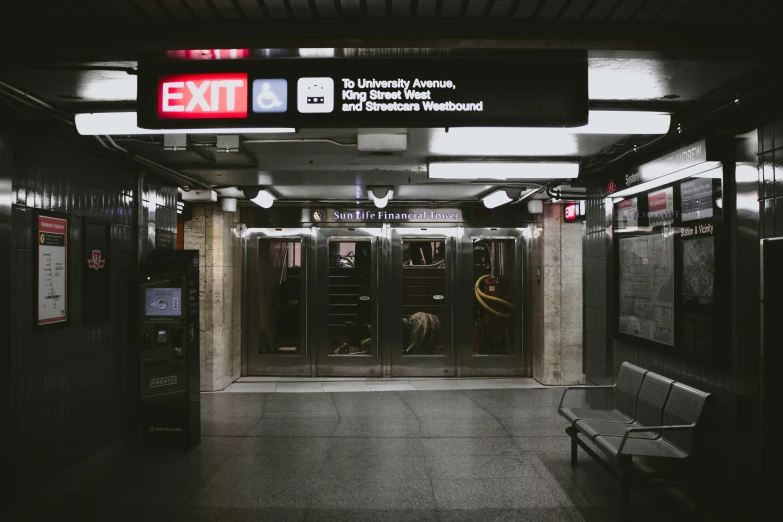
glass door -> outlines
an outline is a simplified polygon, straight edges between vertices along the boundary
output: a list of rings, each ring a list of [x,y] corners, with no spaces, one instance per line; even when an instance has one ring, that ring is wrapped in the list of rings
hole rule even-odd
[[[524,276],[523,267],[524,242],[522,230],[508,228],[465,228],[460,243],[458,280],[456,292],[459,305],[456,311],[458,348],[460,356],[461,376],[489,376],[526,375],[522,349],[526,307]]]
[[[247,244],[247,279],[246,294],[247,312],[245,324],[246,375],[311,376],[311,363],[307,348],[307,264],[310,229],[249,229]]]
[[[318,273],[315,313],[318,326],[313,332],[313,344],[318,346],[317,371],[319,376],[381,376],[381,363],[378,347],[378,284],[382,228],[368,228],[342,229],[318,228],[316,254]]]
[[[399,227],[391,229],[391,259],[388,269],[390,283],[388,304],[383,315],[386,319],[384,338],[387,342],[386,351],[390,356],[391,376],[455,376],[455,365],[452,330],[453,319],[452,315],[453,301],[452,288],[457,228],[437,228],[419,229]]]

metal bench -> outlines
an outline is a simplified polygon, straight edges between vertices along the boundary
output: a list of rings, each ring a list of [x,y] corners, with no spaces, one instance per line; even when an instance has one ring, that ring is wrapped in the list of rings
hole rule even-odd
[[[640,473],[634,470],[632,457],[652,457],[672,459],[685,459],[691,454],[693,433],[709,394],[651,372],[646,372],[638,395],[636,408],[637,418],[627,423],[585,419],[577,419],[565,430],[571,439],[571,464],[577,465],[577,444],[616,479],[621,483],[621,515],[623,520],[627,520],[631,487],[638,485],[668,485],[670,481],[659,473],[651,472]],[[616,468],[599,455],[581,438],[580,434],[618,463]]]
[[[625,361],[621,366],[615,385],[585,387],[581,386],[566,388],[561,399],[558,409],[558,413],[565,418],[573,425],[576,421],[583,420],[610,422],[625,424],[634,422],[636,414],[636,403],[646,370]],[[574,390],[584,390],[587,389],[613,389],[613,409],[607,410],[584,408],[568,408],[563,406],[568,392]]]

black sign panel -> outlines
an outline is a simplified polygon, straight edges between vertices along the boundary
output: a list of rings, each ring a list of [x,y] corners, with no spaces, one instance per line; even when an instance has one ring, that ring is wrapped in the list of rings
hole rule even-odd
[[[156,231],[155,248],[161,250],[171,250],[175,249],[175,245],[176,237],[174,233],[170,231],[158,229]]]
[[[586,125],[588,113],[587,69],[586,54],[580,51],[523,57],[499,58],[274,59],[195,62],[143,62],[139,64],[138,126],[151,129],[273,127],[302,128],[348,128],[357,127],[394,128],[480,126],[532,126],[565,127]]]
[[[82,263],[82,322],[87,323],[108,320],[110,316],[110,294],[111,278],[110,273],[111,265],[109,259],[109,227],[106,225],[86,222],[84,226],[84,233]]]

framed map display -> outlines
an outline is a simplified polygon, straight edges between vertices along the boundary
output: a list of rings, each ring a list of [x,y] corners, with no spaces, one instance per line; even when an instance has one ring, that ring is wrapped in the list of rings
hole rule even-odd
[[[674,243],[672,233],[664,233],[664,226],[650,234],[618,238],[619,263],[619,332],[625,334],[670,346],[674,346],[675,334],[674,304],[675,300],[674,275]]]
[[[35,326],[44,326],[68,323],[68,287],[67,244],[69,232],[68,219],[60,214],[39,211],[36,217],[36,236],[37,251],[34,281],[36,292],[34,316]]]

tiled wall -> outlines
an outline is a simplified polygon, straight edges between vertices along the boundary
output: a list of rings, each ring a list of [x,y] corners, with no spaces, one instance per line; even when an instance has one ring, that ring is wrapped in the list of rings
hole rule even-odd
[[[11,417],[7,419],[12,433],[10,447],[2,450],[12,456],[12,468],[5,473],[13,479],[15,498],[44,489],[62,474],[109,445],[115,444],[129,434],[133,383],[131,379],[135,314],[132,308],[137,258],[136,230],[146,255],[153,248],[156,230],[176,231],[176,188],[158,185],[152,176],[147,177],[143,191],[144,206],[137,225],[133,212],[139,168],[99,154],[74,142],[66,135],[47,134],[40,129],[30,133],[15,127],[12,142],[13,152],[11,242],[11,314],[10,357]],[[69,219],[68,262],[68,293],[69,325],[42,331],[33,326],[34,287],[32,266],[35,262],[35,209],[65,213]],[[82,225],[86,219],[108,225],[110,231],[111,315],[108,321],[83,325],[81,286],[86,263],[82,253]]]
[[[585,353],[588,384],[611,384],[615,380],[621,364],[627,361],[714,395],[713,410],[702,422],[701,452],[694,455],[694,469],[698,476],[690,489],[696,501],[719,519],[735,520],[742,514],[748,515],[755,506],[736,500],[752,498],[757,484],[759,452],[756,442],[759,423],[758,364],[758,349],[756,341],[758,313],[751,311],[758,306],[757,289],[747,292],[753,270],[758,271],[758,263],[749,255],[759,250],[754,208],[735,219],[731,218],[732,204],[727,202],[725,224],[738,223],[732,234],[731,252],[734,275],[731,284],[734,297],[732,328],[735,332],[730,366],[722,366],[697,362],[630,341],[614,339],[614,283],[611,218],[601,193],[594,193],[588,201],[587,228],[585,243]],[[761,139],[775,124],[760,130],[760,142],[766,141],[767,147],[759,146],[760,178],[764,187],[761,206],[770,208],[761,228],[783,236],[783,228],[769,229],[769,222],[781,223],[783,212],[776,214],[777,204],[783,201],[783,178],[777,186],[775,174],[781,173],[780,161],[783,157],[783,149],[773,150],[783,144],[783,127],[778,141]],[[736,190],[755,203],[755,181],[741,184],[738,178]],[[725,170],[724,183],[733,184],[734,170],[730,164]],[[605,405],[608,397],[597,392],[592,398],[595,405]],[[754,329],[750,334],[742,328]],[[776,152],[781,152],[775,164]]]

